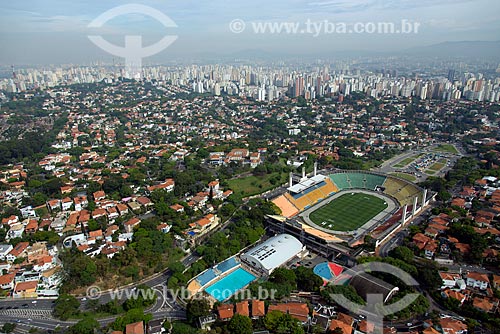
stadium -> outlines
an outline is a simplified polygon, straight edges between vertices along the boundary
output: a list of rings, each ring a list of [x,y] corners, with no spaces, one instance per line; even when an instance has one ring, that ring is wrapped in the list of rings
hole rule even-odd
[[[270,216],[275,232],[290,233],[304,242],[306,238],[320,240],[322,244],[342,243],[346,241],[350,247],[363,242],[364,236],[369,235],[379,243],[385,240],[393,231],[406,222],[428,204],[427,190],[421,188],[413,183],[395,176],[369,171],[324,171],[318,174],[316,163],[312,175],[307,176],[303,168],[301,177],[290,174],[289,184],[286,191],[271,201],[281,209],[281,217]],[[339,251],[347,252],[346,248],[338,247]]]

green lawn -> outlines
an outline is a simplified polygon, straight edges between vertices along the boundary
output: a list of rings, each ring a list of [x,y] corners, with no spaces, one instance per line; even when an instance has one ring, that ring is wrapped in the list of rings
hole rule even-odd
[[[428,169],[428,170],[436,172],[442,169],[446,164],[447,160],[445,159],[440,159],[439,161],[431,165]]]
[[[433,147],[433,151],[442,152],[446,153],[457,154],[459,153],[457,149],[451,144],[441,144],[434,148]]]
[[[341,196],[311,213],[309,217],[311,221],[321,227],[337,231],[352,231],[362,226],[369,221],[375,216],[388,207],[387,203],[383,199],[363,193],[348,193]]]
[[[278,173],[270,174],[258,177],[252,175],[247,177],[236,179],[228,180],[229,189],[233,190],[234,193],[241,195],[245,197],[251,196],[262,193],[273,188],[274,188],[283,183],[287,180],[287,176],[286,172],[281,175]],[[269,181],[274,178],[280,178],[280,181],[274,184]]]
[[[391,175],[393,175],[403,179],[407,180],[411,182],[415,182],[417,179],[416,177],[410,174],[404,173],[391,173]]]
[[[414,161],[417,157],[418,156],[413,156],[406,158],[401,161],[397,164],[392,167],[398,168],[401,168],[406,166]]]

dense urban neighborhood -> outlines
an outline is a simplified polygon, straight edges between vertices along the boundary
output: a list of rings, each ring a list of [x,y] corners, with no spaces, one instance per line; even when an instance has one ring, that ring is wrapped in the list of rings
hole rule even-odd
[[[500,326],[500,80],[498,64],[455,64],[432,63],[421,70],[386,70],[379,62],[305,66],[288,65],[205,65],[144,67],[142,80],[130,79],[116,66],[31,68],[13,69],[12,76],[0,79],[0,332],[33,333],[174,333],[333,333],[337,334],[406,333],[441,334],[498,333]],[[405,308],[383,316],[384,323],[376,323],[368,304],[372,294],[378,294],[387,305],[416,296]],[[358,271],[380,263],[409,274],[416,283],[411,284],[391,272]],[[353,310],[335,298],[338,293],[361,308]]]

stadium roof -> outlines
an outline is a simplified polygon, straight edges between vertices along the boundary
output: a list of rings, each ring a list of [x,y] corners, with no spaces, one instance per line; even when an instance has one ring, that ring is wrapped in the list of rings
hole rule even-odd
[[[288,188],[288,192],[289,191],[293,193],[299,193],[323,181],[327,178],[326,176],[317,174],[318,175],[302,180],[298,183]]]
[[[269,273],[273,271],[276,268],[282,265],[302,251],[303,247],[302,243],[294,237],[288,234],[281,234],[271,238],[249,250],[241,256],[242,259],[250,263],[256,268],[260,268]]]

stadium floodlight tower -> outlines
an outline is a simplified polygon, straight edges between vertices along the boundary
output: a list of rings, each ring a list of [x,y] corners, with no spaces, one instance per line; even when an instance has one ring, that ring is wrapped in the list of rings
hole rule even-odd
[[[415,215],[417,211],[418,197],[419,196],[415,196],[414,198],[412,212],[412,216],[416,216]]]
[[[306,180],[307,176],[306,178],[306,171],[305,167],[302,167],[302,176],[301,181]]]
[[[402,225],[404,225],[406,220],[406,216],[407,210],[408,205],[406,204],[405,204],[402,211],[401,224]]]
[[[313,176],[316,176],[317,174],[317,162],[314,162],[314,169]]]
[[[291,171],[289,174],[289,187],[292,187],[293,185],[293,174]]]

